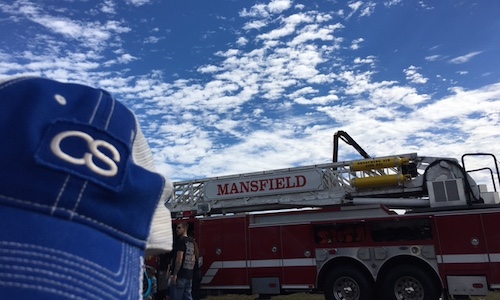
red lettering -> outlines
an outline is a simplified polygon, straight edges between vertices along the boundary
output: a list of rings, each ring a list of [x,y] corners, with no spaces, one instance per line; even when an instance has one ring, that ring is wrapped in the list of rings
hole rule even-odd
[[[282,178],[278,178],[274,179],[276,180],[276,185],[277,187],[275,188],[280,189],[284,189],[285,187],[285,178],[281,177]]]
[[[276,189],[274,182],[276,180],[272,179],[270,179],[268,180],[269,184],[269,190],[272,190]]]
[[[248,181],[246,182],[240,182],[240,191],[241,193],[246,192],[248,193],[249,191],[249,183]]]
[[[239,192],[239,191],[237,186],[234,182],[231,186],[230,194],[238,194]]]
[[[217,195],[220,196],[237,194],[244,193],[250,193],[275,190],[288,189],[298,188],[306,186],[307,182],[307,178],[303,175],[297,175],[293,177],[288,176],[286,177],[280,177],[264,179],[259,179],[247,181],[238,181],[230,183],[221,184],[217,184]]]
[[[250,185],[251,187],[250,191],[253,192],[257,192],[259,189],[258,182],[254,180],[255,181],[251,181]]]
[[[259,191],[264,191],[266,189],[268,180],[266,179],[262,180],[259,180],[260,187]]]
[[[296,183],[297,183],[296,187],[302,187],[306,185],[307,181],[306,177],[302,175],[298,175],[294,176],[296,177]]]
[[[224,184],[224,186],[218,184],[217,187],[217,191],[218,189],[217,195],[224,195],[228,194],[228,184]]]

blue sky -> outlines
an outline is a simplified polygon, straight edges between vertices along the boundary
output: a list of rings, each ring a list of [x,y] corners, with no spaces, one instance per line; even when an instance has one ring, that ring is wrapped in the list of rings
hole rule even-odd
[[[107,0],[103,1],[49,0],[0,0],[0,78],[23,75],[39,75],[62,81],[81,83],[108,90],[135,111],[153,151],[159,170],[174,181],[331,162],[333,134],[339,130],[347,131],[372,157],[414,152],[427,156],[443,156],[459,158],[464,152],[499,152],[500,138],[500,3],[495,0],[467,1],[452,0],[432,1],[389,0],[385,1],[283,0],[259,1],[227,0]],[[360,158],[352,148],[341,145],[340,160]]]

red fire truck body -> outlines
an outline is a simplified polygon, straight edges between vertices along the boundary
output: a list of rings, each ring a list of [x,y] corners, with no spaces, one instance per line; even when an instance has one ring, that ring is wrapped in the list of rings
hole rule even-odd
[[[500,209],[498,193],[486,191],[485,185],[477,185],[462,165],[453,159],[421,157],[413,153],[394,156],[351,161],[174,183],[174,195],[166,204],[177,218],[174,222],[187,221],[200,248],[202,276],[201,288],[206,291],[226,291],[271,295],[275,295],[294,291],[323,291],[326,299],[437,299],[486,295],[491,290],[500,289]]]

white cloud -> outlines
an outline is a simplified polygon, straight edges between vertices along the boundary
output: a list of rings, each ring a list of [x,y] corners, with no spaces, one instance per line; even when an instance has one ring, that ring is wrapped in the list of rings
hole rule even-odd
[[[294,14],[290,16],[283,19],[282,23],[283,25],[279,28],[266,33],[261,34],[256,37],[259,39],[263,39],[267,40],[270,39],[278,39],[283,37],[288,36],[294,33],[297,26],[302,23],[309,23],[313,21],[313,18],[309,15],[302,13]]]
[[[244,30],[259,29],[263,27],[267,26],[267,24],[265,21],[259,20],[255,20],[253,21],[247,22],[243,27]]]
[[[278,14],[288,9],[292,6],[292,1],[290,0],[273,0],[268,4],[268,8],[269,12],[276,14]]]
[[[152,36],[147,37],[144,41],[144,43],[149,44],[155,44],[159,42],[159,41],[163,39],[158,37]]]
[[[27,1],[17,2],[10,6],[6,5],[2,5],[2,10],[16,16],[25,18],[30,21],[44,27],[55,34],[59,34],[70,40],[78,40],[82,46],[98,50],[106,46],[107,43],[114,38],[114,34],[129,32],[132,28],[125,26],[119,21],[110,20],[106,22],[92,21],[91,22],[59,16],[55,16],[44,12],[44,8],[41,4],[37,4]]]
[[[228,49],[228,50],[224,52],[225,51],[219,51],[214,54],[216,55],[226,57],[231,57],[236,55],[240,52],[239,51],[238,49]]]
[[[489,85],[476,90],[466,91],[461,88],[457,88],[453,89],[453,94],[433,103],[418,111],[418,115],[425,120],[434,120],[431,122],[440,122],[440,121],[452,118],[462,119],[468,115],[475,113],[491,114],[492,112],[496,112],[497,116],[500,109],[500,83]],[[459,122],[456,126],[460,126]]]
[[[376,6],[376,3],[370,2],[366,4],[366,5],[362,10],[360,16],[362,17],[366,16],[370,16],[374,11]]]
[[[129,63],[138,59],[138,58],[131,55],[127,53],[125,53],[113,59],[107,61],[103,63],[103,65],[108,66],[110,66],[118,64],[125,64]]]
[[[349,19],[359,11],[360,12],[359,16],[362,17],[370,16],[375,11],[376,3],[371,1],[365,3],[362,1],[350,1],[347,6],[351,9],[350,13],[345,17],[345,19]],[[344,10],[340,10],[336,13],[340,16],[344,16]]]
[[[243,37],[239,37],[236,42],[237,45],[240,46],[244,46],[249,42],[247,38]]]
[[[267,6],[264,4],[257,4],[253,6],[248,10],[245,8],[239,13],[240,17],[260,18],[265,18],[269,17],[269,14],[267,10]]]
[[[309,41],[319,40],[326,41],[332,41],[334,38],[333,34],[335,30],[344,27],[339,23],[321,28],[315,24],[305,26],[304,28],[298,31],[298,34],[290,43],[291,46],[302,44]]]
[[[351,46],[349,47],[353,50],[356,50],[360,48],[359,44],[365,41],[364,40],[363,38],[359,38],[357,39],[356,39],[351,42]]]
[[[384,1],[384,5],[388,7],[400,4],[403,1],[401,0],[390,0],[388,1]]]
[[[126,3],[129,4],[136,6],[141,6],[149,3],[153,0],[125,0]]]
[[[138,59],[136,58],[138,57],[135,57],[129,54],[124,54],[122,55],[118,58],[117,59],[121,64],[125,63],[125,64]]]
[[[404,69],[404,72],[406,76],[406,79],[412,83],[419,84],[425,84],[428,80],[428,78],[425,78],[422,74],[418,73],[418,70],[421,69],[416,67],[412,65],[406,69]]]
[[[326,105],[332,102],[339,100],[338,96],[334,94],[330,94],[330,95],[315,97],[310,98],[300,97],[294,99],[294,102],[304,105]]]
[[[474,57],[482,53],[482,51],[474,51],[462,56],[459,56],[449,60],[450,63],[457,64],[462,64],[467,62],[473,58]]]
[[[310,94],[314,94],[320,91],[318,90],[313,88],[309,86],[297,90],[287,95],[287,97],[288,97],[292,99],[305,95]]]
[[[397,81],[390,81],[372,82],[372,78],[373,72],[370,71],[366,72],[355,72],[350,70],[340,73],[338,79],[346,84],[344,91],[345,94],[350,95],[360,95],[365,93],[369,93],[377,89],[386,87],[391,86],[397,83]]]
[[[356,64],[367,64],[374,65],[375,61],[375,57],[373,56],[369,56],[365,58],[356,57],[353,62]]]
[[[332,20],[333,18],[331,14],[323,13],[318,13],[315,17],[315,21],[319,23],[327,22]]]
[[[431,6],[427,4],[427,3],[423,1],[419,1],[418,3],[420,6],[422,8],[426,10],[431,10],[435,8]]]
[[[348,7],[352,9],[353,12],[356,12],[363,4],[363,2],[361,1],[358,1],[354,2],[350,2],[348,5]]]
[[[443,59],[443,56],[438,54],[434,55],[427,56],[426,55],[425,60],[430,61],[437,61]]]
[[[381,107],[385,107],[389,105],[402,105],[410,107],[415,104],[423,102],[429,98],[425,95],[419,95],[416,89],[410,87],[402,86],[394,86],[386,86],[378,88],[370,92],[369,96],[370,106]]]
[[[212,65],[208,65],[198,68],[198,72],[203,73],[213,73],[218,71],[219,69],[219,67]]]
[[[259,108],[258,109],[254,109],[252,113],[253,116],[256,117],[260,117],[265,111],[263,109]]]
[[[112,14],[116,14],[116,8],[115,10],[116,4],[112,1],[114,0],[104,0],[104,2],[100,4],[100,9],[103,13]]]

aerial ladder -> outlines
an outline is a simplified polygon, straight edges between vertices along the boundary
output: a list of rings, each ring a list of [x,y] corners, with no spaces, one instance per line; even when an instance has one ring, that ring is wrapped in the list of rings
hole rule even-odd
[[[345,132],[339,130],[334,137],[334,149],[333,162],[329,163],[224,176],[193,180],[174,182],[174,191],[171,197],[166,201],[166,205],[174,215],[186,212],[193,212],[198,215],[220,214],[304,207],[315,207],[341,205],[357,205],[378,204],[394,209],[410,209],[419,208],[438,209],[444,206],[471,206],[477,203],[499,203],[498,192],[487,192],[484,185],[477,185],[455,158],[418,156],[417,152],[372,158]],[[338,161],[338,142],[339,138],[354,147],[364,158],[348,161]]]

